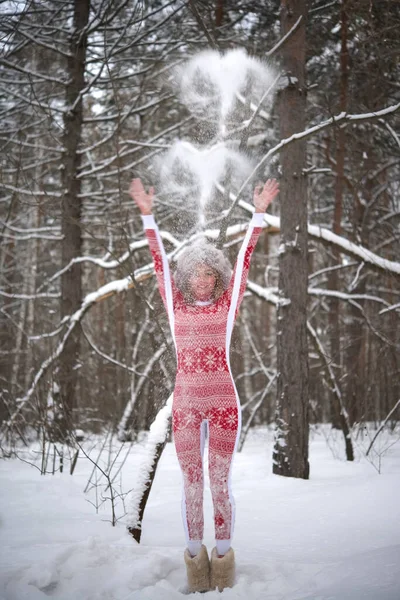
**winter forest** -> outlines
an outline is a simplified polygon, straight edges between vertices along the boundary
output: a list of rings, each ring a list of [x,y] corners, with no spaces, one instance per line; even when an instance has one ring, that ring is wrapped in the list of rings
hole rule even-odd
[[[233,265],[253,210],[253,188],[270,177],[279,180],[280,192],[265,215],[263,230],[253,255],[246,292],[233,332],[230,361],[242,408],[242,429],[238,446],[238,481],[250,469],[254,494],[271,485],[278,503],[298,489],[304,504],[298,519],[311,519],[322,499],[307,504],[307,488],[330,474],[347,490],[351,474],[371,487],[356,489],[351,514],[342,509],[351,547],[352,527],[366,496],[383,485],[376,508],[380,521],[375,533],[385,531],[392,561],[400,560],[399,525],[390,532],[399,509],[383,500],[394,494],[400,466],[400,4],[395,0],[150,0],[3,0],[0,4],[1,201],[0,206],[0,399],[2,484],[13,490],[2,505],[3,520],[13,504],[12,494],[24,494],[23,481],[33,488],[31,510],[40,512],[40,503],[57,505],[57,493],[83,499],[82,520],[92,519],[87,536],[108,535],[80,543],[72,534],[61,542],[75,544],[71,572],[91,573],[88,555],[110,554],[121,576],[101,592],[75,578],[73,594],[57,580],[60,567],[44,552],[43,565],[27,568],[22,557],[15,560],[24,574],[17,577],[5,558],[1,565],[6,576],[0,590],[6,599],[35,598],[174,599],[185,593],[177,555],[183,542],[177,533],[171,557],[167,547],[151,556],[152,546],[168,546],[167,533],[150,535],[163,525],[161,512],[180,502],[180,481],[172,447],[170,422],[176,364],[175,351],[139,212],[128,191],[132,177],[155,189],[154,213],[173,272],[177,256],[202,235],[224,250]],[[293,540],[277,528],[278,547],[260,587],[250,585],[257,548],[238,574],[237,595],[223,592],[229,598],[397,600],[400,596],[400,579],[382,554],[376,582],[358,594],[346,587],[327,590],[311,568],[290,567],[274,581],[271,574]],[[123,565],[124,551],[134,552],[136,584],[126,580]],[[341,494],[328,499],[329,510],[335,514]],[[365,508],[365,523],[375,519],[373,506]],[[299,525],[286,523],[300,543]],[[181,528],[173,513],[166,526]],[[140,573],[146,563],[152,565],[147,578]],[[265,503],[256,505],[262,520]],[[238,544],[246,538],[239,525]],[[358,568],[360,582],[368,575]],[[335,560],[322,552],[327,564]]]

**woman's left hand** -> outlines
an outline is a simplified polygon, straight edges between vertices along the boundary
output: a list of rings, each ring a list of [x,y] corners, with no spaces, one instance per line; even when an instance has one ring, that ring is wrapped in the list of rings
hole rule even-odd
[[[256,208],[255,213],[264,213],[269,205],[277,195],[279,192],[279,183],[274,179],[268,179],[264,186],[260,185],[255,188],[253,196],[253,202]]]

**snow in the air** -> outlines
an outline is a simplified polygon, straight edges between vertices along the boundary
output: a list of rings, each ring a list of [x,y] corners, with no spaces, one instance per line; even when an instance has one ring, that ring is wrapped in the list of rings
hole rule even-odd
[[[201,227],[205,225],[204,210],[215,194],[217,182],[223,181],[228,172],[230,189],[237,190],[253,169],[254,165],[247,154],[234,148],[227,135],[228,129],[237,128],[244,132],[261,109],[271,105],[275,86],[279,78],[272,66],[251,57],[242,49],[232,49],[223,54],[214,50],[199,52],[186,62],[173,70],[169,82],[193,116],[201,124],[213,125],[213,139],[206,142],[207,136],[203,137],[204,127],[200,125],[196,143],[179,139],[164,153],[153,160],[153,167],[159,193],[169,195],[172,201],[183,200],[186,208],[198,213],[198,220]],[[233,113],[236,105],[247,101],[241,96],[245,88],[255,104],[253,117],[245,122],[239,122]]]
[[[269,65],[264,64],[259,60],[250,56],[242,49],[233,49],[222,54],[214,49],[196,53],[182,68],[178,67],[175,72],[174,82],[179,89],[181,100],[191,112],[199,118],[214,119],[223,127],[228,116],[232,110],[239,94],[251,83],[251,96],[254,101],[260,101],[265,91],[272,83],[276,75],[274,69]]]
[[[237,579],[235,588],[193,596],[204,599],[283,600],[400,600],[400,447],[398,435],[381,432],[367,460],[364,456],[370,438],[358,436],[356,443],[358,458],[353,464],[343,459],[341,435],[335,436],[328,427],[313,427],[310,448],[311,478],[307,481],[280,477],[272,474],[272,431],[265,429],[250,430],[242,452],[235,457],[233,484],[237,507],[234,546],[237,564]],[[94,467],[81,453],[75,472],[42,476],[38,469],[18,459],[0,461],[1,511],[0,542],[0,599],[5,600],[175,600],[186,597],[186,577],[183,557],[184,537],[180,511],[181,475],[172,443],[168,443],[160,461],[144,518],[142,540],[139,546],[127,532],[125,516],[112,528],[110,504],[107,500],[97,514],[92,502],[96,504],[95,488],[85,496],[83,492]],[[148,453],[145,439],[139,445],[133,445],[121,472],[120,491],[134,489]],[[210,550],[213,546],[212,507],[208,482],[206,478],[205,501],[205,542]],[[98,447],[85,442],[93,458],[98,455]],[[21,458],[33,460],[35,455],[32,450],[21,453]],[[117,506],[117,517],[123,513],[120,501]],[[129,509],[130,495],[124,499]],[[36,455],[36,464],[40,466],[40,457]]]

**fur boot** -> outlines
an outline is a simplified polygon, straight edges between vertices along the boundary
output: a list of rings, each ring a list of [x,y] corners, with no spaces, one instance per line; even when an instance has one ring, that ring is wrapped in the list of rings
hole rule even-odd
[[[188,587],[189,592],[205,592],[210,590],[210,563],[206,547],[202,544],[199,554],[194,557],[191,556],[188,549],[185,550],[184,557],[187,571]]]
[[[210,585],[212,591],[216,588],[221,592],[222,592],[224,588],[229,588],[233,587],[235,580],[235,559],[234,552],[232,548],[222,557],[218,557],[216,548],[213,548],[211,556],[211,562]]]

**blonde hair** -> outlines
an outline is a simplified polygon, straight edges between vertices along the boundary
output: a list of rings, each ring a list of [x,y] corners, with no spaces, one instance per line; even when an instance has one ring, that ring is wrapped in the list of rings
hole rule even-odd
[[[218,299],[229,286],[232,271],[230,263],[221,250],[217,249],[214,245],[204,240],[199,240],[186,249],[178,258],[174,278],[176,286],[181,292],[189,303],[194,301],[190,291],[189,281],[197,265],[203,264],[212,269],[216,276],[216,281],[213,293],[213,299]]]

